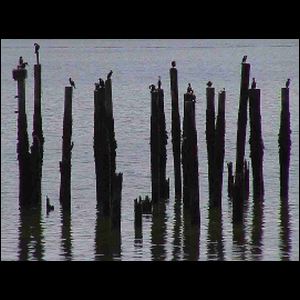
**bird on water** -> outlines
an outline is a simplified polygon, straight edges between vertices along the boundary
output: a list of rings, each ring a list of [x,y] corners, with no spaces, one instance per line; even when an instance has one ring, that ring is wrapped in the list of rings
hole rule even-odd
[[[46,209],[48,214],[49,212],[54,210],[54,206],[50,204],[50,200],[47,194],[46,197]]]
[[[172,61],[171,64],[172,68],[175,68],[176,66],[176,61]]]
[[[73,81],[71,77],[69,78],[69,82],[71,86],[72,87],[77,88],[75,86],[75,82]]]
[[[289,88],[290,82],[290,78],[288,78],[286,82],[286,88]]]
[[[247,57],[247,55],[244,55],[242,61],[242,63],[246,63]]]
[[[207,84],[208,87],[212,87],[212,84],[214,84],[210,81],[208,81]]]
[[[107,76],[107,79],[110,79],[113,73],[113,71],[111,69]]]
[[[255,78],[252,78],[251,90],[252,89],[256,89],[256,83]]]
[[[40,45],[36,43],[34,43],[34,46],[35,54],[37,54],[40,48]]]

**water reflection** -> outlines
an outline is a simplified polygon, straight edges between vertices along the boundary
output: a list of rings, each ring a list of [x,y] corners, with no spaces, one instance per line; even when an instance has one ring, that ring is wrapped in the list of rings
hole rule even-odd
[[[152,260],[165,260],[166,258],[166,251],[165,247],[166,243],[166,201],[162,199],[162,200],[157,203],[153,203],[152,217],[151,236],[151,254]]]
[[[262,240],[263,230],[264,221],[263,220],[263,213],[264,203],[263,199],[259,198],[257,199],[253,199],[253,209],[252,220],[251,241],[251,255],[253,260],[261,260],[262,256],[263,244]]]
[[[208,259],[211,260],[224,260],[224,248],[222,230],[222,211],[220,208],[216,207],[210,207],[209,210],[208,232],[207,245],[208,255]]]
[[[102,212],[97,208],[96,218],[95,237],[95,260],[103,260],[107,261],[116,260],[121,260],[121,233],[119,227],[113,229],[111,222],[111,218],[108,216],[104,216]]]
[[[71,221],[71,211],[67,210],[68,211],[61,209],[61,247],[62,253],[65,259],[65,260],[70,261],[72,260],[72,240]]]
[[[18,254],[19,260],[24,261],[31,259],[31,254],[33,260],[43,260],[44,254],[44,250],[43,231],[41,213],[41,206],[31,208],[27,207],[20,208],[19,239],[19,252]]]
[[[283,260],[290,260],[291,245],[290,228],[290,224],[289,205],[289,201],[288,197],[281,197],[280,204],[280,259]]]
[[[200,232],[200,226],[198,225],[191,225],[191,217],[190,213],[188,209],[183,209],[184,227],[183,232],[184,236],[183,243],[183,252],[184,260],[195,261],[199,260]]]
[[[182,222],[181,218],[182,204],[180,200],[180,199],[175,198],[174,211],[174,220],[173,239],[173,247],[172,260],[177,261],[175,260],[179,260],[181,256],[181,245],[182,241],[181,234]]]
[[[242,222],[238,223],[233,223],[233,260],[246,260],[246,252],[247,248],[246,247],[245,230],[245,226],[244,219]]]

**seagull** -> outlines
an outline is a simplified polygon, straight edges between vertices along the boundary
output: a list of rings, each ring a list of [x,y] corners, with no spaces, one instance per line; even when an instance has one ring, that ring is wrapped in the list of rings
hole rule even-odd
[[[174,69],[176,66],[176,61],[172,61],[171,64],[171,65]]]
[[[75,88],[76,88],[75,85],[75,83],[71,78],[70,76],[69,81],[71,86]]]
[[[161,89],[161,76],[158,76],[158,89]]]
[[[286,88],[289,88],[290,82],[290,78],[288,78],[286,82]]]
[[[247,57],[247,55],[245,55],[244,57],[243,55],[242,63],[246,63]]]
[[[207,84],[208,87],[212,87],[212,84],[214,84],[210,81],[208,81]]]
[[[41,46],[36,43],[34,43],[35,49],[35,54],[37,54],[40,48],[40,47]]]
[[[113,73],[113,71],[111,69],[107,76],[107,79],[110,79]]]
[[[149,85],[149,89],[151,89],[151,92],[155,91],[155,86],[156,85],[153,84]]]
[[[252,78],[251,90],[252,89],[256,89],[256,83],[255,78]]]
[[[101,88],[105,87],[105,83],[103,79],[101,78],[99,78],[99,84]]]
[[[51,211],[55,210],[54,209],[54,206],[50,204],[50,201],[48,195],[46,195],[46,206],[47,214]]]

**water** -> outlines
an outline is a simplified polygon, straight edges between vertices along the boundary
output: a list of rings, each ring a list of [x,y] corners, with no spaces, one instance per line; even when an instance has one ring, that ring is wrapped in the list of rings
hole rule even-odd
[[[37,259],[50,260],[92,260],[96,259],[143,260],[299,260],[299,51],[299,40],[1,40],[1,260]],[[197,94],[196,117],[198,135],[201,224],[200,232],[187,231],[178,217],[181,209],[175,206],[174,193],[173,162],[171,137],[168,141],[167,177],[170,177],[170,198],[161,209],[166,212],[162,218],[152,220],[152,215],[143,215],[143,238],[135,238],[133,198],[151,194],[150,159],[150,101],[149,84],[155,83],[160,74],[165,94],[165,108],[167,127],[170,137],[171,123],[171,110],[169,73],[170,61],[176,59],[178,71],[181,119],[183,111],[183,95],[189,81]],[[261,92],[262,130],[265,148],[264,161],[265,198],[263,207],[253,207],[251,176],[249,204],[245,209],[246,214],[245,223],[240,227],[233,227],[231,222],[232,206],[227,196],[227,171],[224,167],[222,210],[222,215],[209,218],[208,202],[207,158],[205,137],[206,81],[212,80],[217,91],[226,88],[226,116],[225,161],[235,161],[235,150],[240,80],[240,61],[246,53],[251,64],[251,77],[255,77]],[[94,83],[100,77],[104,78],[111,68],[113,72],[113,100],[116,138],[117,142],[117,172],[123,172],[121,240],[114,253],[105,254],[109,247],[109,241],[101,241],[101,232],[96,221],[95,179],[93,148],[93,95]],[[29,63],[26,90],[26,105],[30,143],[31,139],[33,107],[33,65],[35,61],[33,46],[34,41],[41,45],[40,56],[42,67],[42,105],[43,129],[45,140],[42,185],[42,200],[48,195],[56,209],[47,216],[44,201],[41,215],[20,216],[18,205],[18,163],[16,154],[17,116],[14,112],[17,108],[16,96],[16,83],[12,78],[12,70],[17,64],[20,55]],[[77,88],[74,92],[73,119],[72,184],[72,216],[61,216],[59,206],[59,194],[60,176],[58,163],[61,158],[61,146],[64,92],[69,77],[73,77]],[[291,78],[290,101],[292,141],[288,206],[280,206],[279,185],[278,137],[280,114],[280,90],[289,76]],[[249,159],[249,122],[248,123],[246,155]]]

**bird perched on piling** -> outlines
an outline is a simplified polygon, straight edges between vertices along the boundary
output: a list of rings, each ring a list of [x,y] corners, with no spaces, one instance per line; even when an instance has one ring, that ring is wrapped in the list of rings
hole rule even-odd
[[[155,91],[156,88],[154,84],[150,84],[152,85],[149,85],[149,90],[150,88],[151,92]]]
[[[24,61],[23,62],[23,57],[21,55],[19,58],[19,65],[22,65]]]
[[[113,71],[111,69],[107,76],[107,79],[110,79],[113,73]]]
[[[208,81],[207,84],[208,87],[212,87],[212,84],[214,84],[210,81]]]
[[[171,64],[172,68],[175,68],[176,66],[176,61],[172,61]]]
[[[100,86],[100,85],[97,81],[95,84],[95,90],[99,90]]]
[[[289,88],[290,82],[290,78],[288,78],[286,82],[286,88]]]
[[[158,76],[158,89],[161,89],[161,76]]]
[[[46,195],[46,206],[47,214],[51,211],[55,210],[54,209],[54,206],[50,204],[50,201],[48,195]]]
[[[252,89],[256,89],[256,83],[255,78],[252,78],[251,90]]]
[[[188,93],[193,93],[193,90],[191,86],[191,83],[188,83],[187,92]]]
[[[242,63],[246,63],[247,57],[247,55],[244,55],[242,61]]]
[[[24,69],[25,69],[26,65],[28,65],[28,63],[27,62],[23,62],[20,66],[19,64],[19,68]]]
[[[105,87],[105,83],[103,79],[101,78],[99,78],[99,82],[100,88],[104,88]]]
[[[36,43],[34,43],[34,46],[35,54],[37,54],[40,48],[40,45]]]
[[[70,76],[69,81],[69,82],[71,86],[72,87],[76,88],[75,85],[75,83],[71,78]]]

